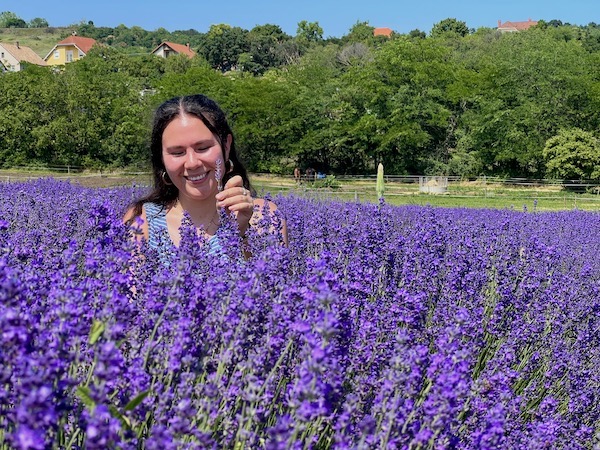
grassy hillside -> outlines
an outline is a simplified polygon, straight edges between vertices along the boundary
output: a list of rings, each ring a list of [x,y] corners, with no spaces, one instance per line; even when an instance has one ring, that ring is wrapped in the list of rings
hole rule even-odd
[[[20,45],[29,47],[41,57],[44,58],[60,40],[71,34],[72,29],[64,27],[48,27],[46,28],[0,28],[0,43],[14,44],[18,41]]]

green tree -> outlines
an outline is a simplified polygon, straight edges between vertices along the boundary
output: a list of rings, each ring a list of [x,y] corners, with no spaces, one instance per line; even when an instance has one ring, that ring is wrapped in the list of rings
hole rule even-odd
[[[281,78],[286,84],[290,92],[294,94],[286,109],[288,127],[286,152],[289,157],[302,167],[312,167],[325,173],[333,171],[340,173],[360,165],[360,163],[343,165],[340,160],[346,159],[350,160],[361,159],[361,153],[354,154],[337,141],[338,136],[345,133],[345,126],[343,119],[347,111],[338,97],[340,78],[342,67],[337,60],[339,49],[337,45],[330,44],[325,46],[315,46],[304,55],[297,64],[287,67]]]
[[[323,30],[318,22],[309,22],[305,20],[301,20],[297,26],[296,39],[302,43],[308,45],[318,43],[323,41]]]
[[[156,45],[165,40],[169,40],[175,42],[182,42],[189,43],[191,48],[195,50],[199,47],[202,41],[204,34],[197,31],[193,29],[183,30],[177,30],[170,34],[167,30],[160,28],[156,30],[156,37],[155,39]]]
[[[230,77],[225,77],[219,72],[207,65],[198,64],[200,65],[194,65],[184,72],[167,72],[156,82],[155,87],[157,93],[152,99],[154,106],[158,106],[159,103],[173,97],[184,95],[201,93],[216,99],[226,98],[230,92],[232,81]]]
[[[142,94],[142,80],[135,79],[124,70],[120,70],[123,55],[113,50],[94,48],[83,59],[67,65],[62,72],[44,70],[51,75],[53,83],[39,92],[40,100],[32,100],[41,105],[31,109],[43,111],[42,118],[30,131],[35,144],[31,146],[37,150],[41,162],[51,165],[78,165],[88,167],[123,167],[143,159],[149,121],[144,120],[144,112],[147,108],[146,99]]]
[[[350,29],[347,35],[343,36],[342,41],[344,43],[359,43],[357,42],[365,43],[372,42],[374,37],[373,33],[375,28],[366,21],[363,22],[357,21]]]
[[[75,32],[79,35],[93,38],[100,42],[110,45],[115,45],[120,44],[120,47],[124,45],[119,40],[120,33],[124,30],[129,30],[122,24],[119,32],[116,28],[102,27],[96,27],[92,21],[78,23]]]
[[[600,52],[600,28],[595,26],[589,26],[589,25],[582,30],[582,35],[581,39],[582,45],[587,51],[592,52]]]
[[[559,130],[558,134],[548,139],[542,153],[546,162],[547,175],[553,178],[575,180],[596,180],[600,179],[600,143],[597,137],[593,133],[577,128]]]
[[[162,27],[160,27],[150,34],[152,45],[153,48],[157,46],[161,43],[165,41],[169,41],[174,37],[169,31]],[[179,35],[174,42],[186,42],[186,39]],[[188,38],[187,42],[192,46]]]
[[[184,73],[191,68],[194,64],[194,57],[193,59],[184,54],[178,54],[167,57],[165,61],[165,72],[174,73]],[[200,56],[196,59],[202,60]]]
[[[4,12],[0,12],[0,28],[8,28],[9,26],[8,24],[12,21],[20,19],[21,18],[14,13],[15,12],[7,11],[2,11]]]
[[[46,19],[41,18],[37,17],[28,22],[28,27],[31,28],[45,28],[49,26],[49,25]]]
[[[454,18],[447,18],[435,24],[434,25],[430,33],[431,37],[438,37],[449,33],[453,33],[461,36],[465,36],[469,33],[469,29],[464,21],[460,21]]]
[[[426,34],[425,32],[418,29],[414,29],[409,32],[409,37],[413,38],[414,39],[424,39],[426,38]]]
[[[128,47],[133,47],[150,48],[153,44],[152,35],[147,31],[138,26],[134,26],[128,29],[127,27],[121,28],[119,33],[117,42],[123,44]]]
[[[345,46],[339,51],[337,60],[343,65],[346,66],[359,65],[364,64],[373,60],[373,52],[370,47],[365,44],[361,42],[355,42]]]
[[[381,160],[391,173],[424,173],[437,166],[437,161],[446,162],[449,157],[449,150],[452,145],[447,139],[453,113],[453,106],[446,91],[453,81],[457,70],[449,57],[451,51],[436,40],[402,37],[384,44],[375,54],[374,61],[363,66],[350,68],[343,76],[339,96],[349,105],[344,108],[347,124],[351,127],[345,139],[354,139],[360,135],[362,141],[352,145],[357,152],[360,146],[370,164]]]
[[[199,52],[209,63],[214,68],[222,72],[234,70],[238,68],[240,54],[250,52],[250,46],[248,40],[248,31],[238,27],[232,27],[226,24],[219,24],[217,25],[212,25],[207,33],[201,37],[199,48]]]
[[[232,121],[240,156],[247,165],[250,170],[259,172],[282,173],[291,173],[294,167],[294,161],[290,159],[290,153],[292,143],[298,140],[302,132],[296,128],[299,123],[295,117],[296,90],[286,83],[276,81],[269,76],[261,77],[251,77],[245,76],[233,80],[230,93],[226,96],[221,96],[221,103],[228,113]]]
[[[453,56],[464,68],[457,76],[452,86],[461,109],[456,146],[463,153],[477,152],[485,173],[509,176],[542,177],[546,168],[541,154],[547,140],[563,128],[580,127],[584,129],[596,129],[599,123],[599,86],[597,76],[592,68],[594,64],[593,57],[573,40],[566,42],[543,30],[536,29],[523,32],[502,34],[488,33],[470,36],[461,41]]]
[[[247,35],[249,44],[249,53],[243,53],[244,57],[240,56],[240,63],[242,70],[258,75],[262,74],[269,69],[279,67],[286,62],[284,54],[280,49],[283,43],[290,40],[290,36],[283,32],[279,26],[267,24],[254,27]]]
[[[14,13],[9,11],[4,12],[0,13],[0,28],[27,28],[27,23],[21,18]]]
[[[0,160],[3,167],[11,167],[17,165],[33,166],[43,164],[46,160],[44,149],[39,147],[32,131],[39,127],[52,121],[61,99],[54,99],[56,81],[54,75],[45,68],[31,65],[21,72],[9,73],[0,76],[0,90],[2,94],[0,98]]]
[[[295,39],[287,40],[280,43],[276,49],[278,58],[280,60],[286,65],[298,63],[301,57],[305,52],[305,48]]]

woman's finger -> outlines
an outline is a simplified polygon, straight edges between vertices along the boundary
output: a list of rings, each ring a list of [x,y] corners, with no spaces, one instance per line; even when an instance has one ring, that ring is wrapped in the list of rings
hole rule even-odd
[[[235,175],[235,176],[228,180],[223,189],[224,190],[234,187],[239,186],[243,186],[243,180],[241,176],[237,175]]]

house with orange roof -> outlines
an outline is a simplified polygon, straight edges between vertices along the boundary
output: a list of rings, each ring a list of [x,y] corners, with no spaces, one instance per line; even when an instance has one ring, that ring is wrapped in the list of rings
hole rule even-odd
[[[63,65],[83,58],[96,43],[96,39],[74,35],[72,35],[58,42],[50,52],[45,56],[44,60],[47,64],[52,66],[59,65]]]
[[[377,27],[379,28],[374,28],[373,33],[374,36],[380,36],[391,37],[392,32],[394,31],[390,28],[386,27]]]
[[[507,21],[503,23],[498,19],[498,25],[497,29],[501,32],[512,32],[523,31],[528,29],[533,26],[537,25],[538,21],[534,21],[529,18],[528,21],[524,21],[516,22]]]
[[[189,44],[184,45],[171,42],[164,41],[154,49],[151,53],[152,55],[159,56],[165,58],[173,55],[182,54],[187,56],[190,58],[192,58],[197,54],[191,49]]]
[[[0,43],[0,71],[21,71],[28,64],[33,64],[41,66],[45,66],[46,64],[42,58],[30,48],[25,46],[20,45],[18,41],[14,44]]]

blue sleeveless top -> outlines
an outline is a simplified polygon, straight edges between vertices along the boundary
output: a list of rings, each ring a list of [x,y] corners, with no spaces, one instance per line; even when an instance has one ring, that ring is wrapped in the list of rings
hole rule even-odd
[[[148,202],[143,205],[146,213],[146,217],[148,225],[148,242],[149,246],[157,251],[162,262],[168,265],[172,259],[176,252],[176,248],[171,239],[168,230],[166,219],[166,208],[156,203]],[[222,248],[217,235],[215,234],[208,239],[209,249],[209,253],[214,255],[222,253]]]

